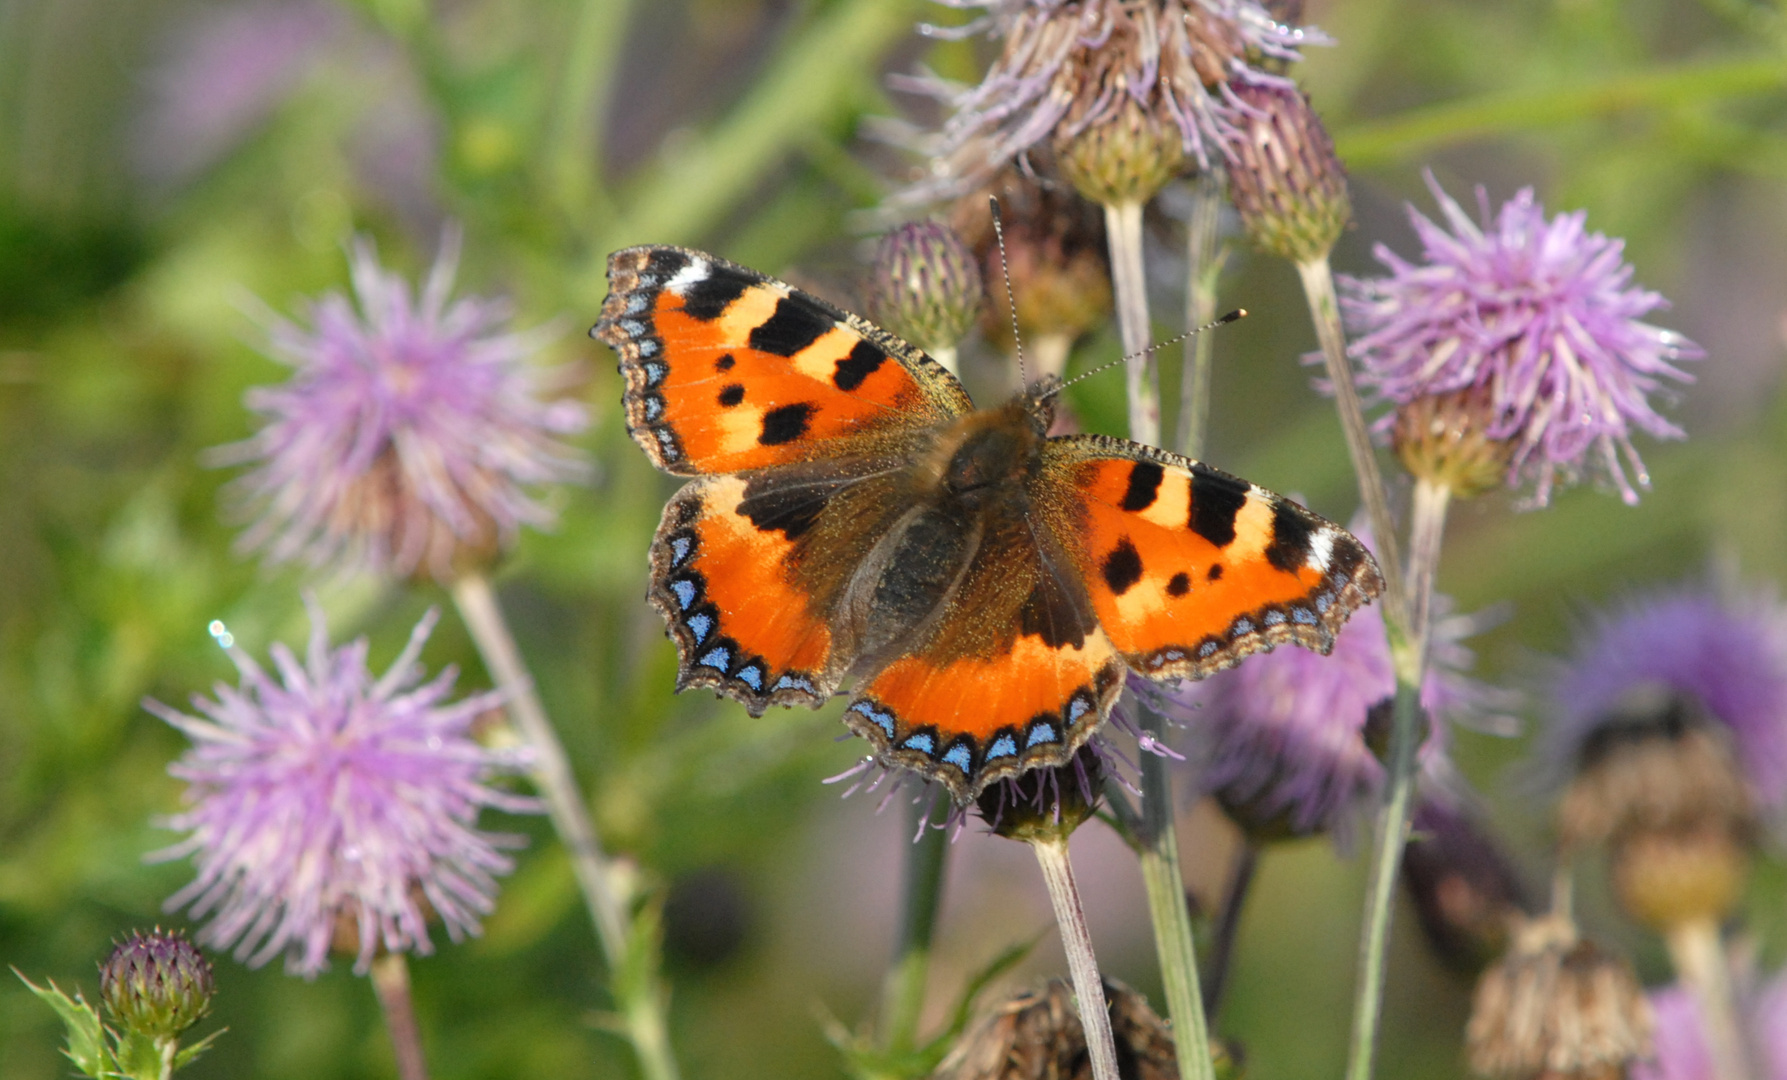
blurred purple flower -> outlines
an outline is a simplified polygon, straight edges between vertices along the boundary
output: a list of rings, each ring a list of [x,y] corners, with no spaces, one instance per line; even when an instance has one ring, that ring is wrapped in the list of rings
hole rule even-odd
[[[523,757],[482,748],[467,732],[480,714],[499,707],[502,695],[492,691],[448,703],[456,673],[451,667],[425,684],[418,656],[437,619],[432,610],[414,629],[406,649],[376,682],[367,668],[367,640],[332,649],[321,612],[311,603],[312,635],[303,663],[281,643],[271,649],[278,682],[238,648],[229,649],[242,677],[240,686],[217,685],[214,700],[194,695],[195,717],[149,699],[144,707],[188,735],[194,744],[168,771],[188,783],[187,809],[161,823],[190,835],[151,859],[193,857],[199,876],[165,903],[168,911],[189,907],[193,918],[211,917],[198,939],[256,967],[284,952],[288,971],[310,977],[324,968],[333,943],[356,945],[356,972],[365,973],[377,950],[433,952],[426,921],[437,916],[453,940],[479,933],[479,916],[492,910],[497,876],[514,865],[499,848],[520,846],[523,839],[476,829],[481,807],[537,813],[537,801],[504,793],[485,783],[493,774],[520,771]]]
[[[1357,812],[1375,800],[1385,770],[1366,742],[1369,714],[1394,696],[1395,678],[1379,605],[1358,609],[1326,657],[1302,648],[1280,648],[1210,677],[1169,690],[1150,690],[1145,680],[1132,678],[1129,685],[1191,730],[1192,761],[1200,766],[1199,787],[1231,808],[1243,807],[1251,820],[1297,836],[1329,831],[1345,844]],[[1471,617],[1446,616],[1450,598],[1436,596],[1428,675],[1420,699],[1433,718],[1485,715],[1507,705],[1504,695],[1465,676],[1474,656],[1461,642],[1478,628]],[[1449,779],[1442,727],[1436,723],[1421,749],[1424,773],[1443,784]],[[1370,546],[1370,532],[1356,521],[1352,530]]]
[[[1534,484],[1533,502],[1545,505],[1556,481],[1589,472],[1605,474],[1629,505],[1649,479],[1629,436],[1633,426],[1658,438],[1682,438],[1684,433],[1654,410],[1648,397],[1668,380],[1693,381],[1671,361],[1700,359],[1703,350],[1679,334],[1640,321],[1667,302],[1658,294],[1632,285],[1632,268],[1622,260],[1623,242],[1585,231],[1585,211],[1547,219],[1530,188],[1521,190],[1490,223],[1487,195],[1478,189],[1484,227],[1480,229],[1428,174],[1428,182],[1451,233],[1410,207],[1409,216],[1424,248],[1425,263],[1413,265],[1379,243],[1373,253],[1392,273],[1387,278],[1341,278],[1341,307],[1355,338],[1348,351],[1361,365],[1359,381],[1393,404],[1480,387],[1492,393],[1488,437],[1512,443],[1508,485]]]
[[[985,183],[999,168],[1038,145],[1073,135],[1118,116],[1127,100],[1170,119],[1180,130],[1184,150],[1205,167],[1222,155],[1205,144],[1224,137],[1233,108],[1222,89],[1229,82],[1290,82],[1253,65],[1261,59],[1296,61],[1299,45],[1327,43],[1320,30],[1279,25],[1257,0],[1175,0],[1139,5],[1118,0],[937,0],[946,6],[984,13],[960,29],[925,28],[934,37],[963,37],[982,31],[1004,42],[1001,54],[978,85],[969,89],[929,75],[894,79],[894,86],[944,100],[953,113],[939,133],[912,141],[932,160],[931,175],[898,201],[920,204],[962,195]]]
[[[1635,1062],[1630,1069],[1631,1080],[1715,1080],[1714,1062],[1701,1023],[1698,1005],[1689,989],[1674,985],[1650,992],[1649,997],[1655,1016],[1653,1059]],[[1749,999],[1746,1018],[1752,1065],[1760,1071],[1755,1080],[1787,1080],[1787,973],[1782,973]]]
[[[272,316],[269,351],[296,371],[289,383],[250,391],[246,403],[269,422],[253,437],[212,452],[217,464],[255,464],[236,484],[236,495],[260,515],[239,541],[245,549],[264,550],[274,562],[338,563],[397,576],[422,571],[442,580],[514,542],[522,525],[550,526],[556,514],[527,491],[533,486],[581,477],[587,465],[559,436],[583,430],[589,418],[577,401],[556,397],[577,373],[571,366],[543,370],[526,362],[551,333],[506,331],[507,304],[477,298],[448,301],[458,257],[458,235],[450,233],[419,297],[413,299],[408,283],[380,266],[370,243],[356,242],[351,258],[355,300],[332,292],[310,306],[310,328]]]
[[[134,127],[136,158],[149,178],[172,182],[183,181],[215,162],[256,127],[297,87],[326,46],[345,28],[342,10],[322,0],[283,0],[214,8],[191,20],[169,45],[165,59],[152,74],[148,108]]]
[[[1557,716],[1545,735],[1540,756],[1558,784],[1574,771],[1587,743],[1638,689],[1659,688],[1693,697],[1708,715],[1728,727],[1736,754],[1759,806],[1777,812],[1787,805],[1787,610],[1771,595],[1753,595],[1741,600],[1725,600],[1704,586],[1683,588],[1632,598],[1617,612],[1598,616],[1581,634],[1573,655],[1557,672],[1550,690]]]

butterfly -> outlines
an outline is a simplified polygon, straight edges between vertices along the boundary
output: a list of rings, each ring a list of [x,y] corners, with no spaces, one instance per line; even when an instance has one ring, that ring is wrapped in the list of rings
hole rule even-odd
[[[741,702],[753,717],[772,705],[821,705],[849,682],[848,727],[872,743],[878,760],[937,779],[963,804],[996,780],[1067,762],[1110,714],[1130,669],[1155,680],[1200,678],[1287,641],[1326,653],[1347,616],[1382,590],[1380,571],[1360,540],[1296,503],[1196,461],[1135,442],[1094,434],[1047,436],[1058,382],[1034,386],[1000,406],[977,410],[961,383],[934,359],[889,332],[784,283],[705,253],[669,246],[639,246],[612,254],[601,317],[591,332],[619,353],[629,434],[662,471],[692,479],[669,500],[650,550],[650,601],[663,614],[680,659],[676,689],[707,687]]]

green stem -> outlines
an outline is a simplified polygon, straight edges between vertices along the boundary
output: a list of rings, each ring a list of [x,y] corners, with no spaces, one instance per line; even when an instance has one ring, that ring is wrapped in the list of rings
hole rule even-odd
[[[1400,574],[1401,563],[1395,521],[1388,503],[1387,491],[1350,366],[1329,261],[1325,255],[1297,266],[1331,383],[1364,508],[1374,535],[1374,546],[1384,578],[1384,614],[1394,639],[1398,630],[1407,635],[1409,611],[1405,586]]]
[[[653,970],[619,975],[632,965],[632,920],[611,881],[597,833],[562,744],[552,727],[487,578],[473,572],[457,579],[451,592],[492,678],[503,692],[508,713],[534,755],[534,775],[555,828],[566,847],[612,977],[614,993],[627,999],[620,1002],[628,1034],[647,1080],[676,1080],[678,1071],[670,1050],[664,998]]]
[[[162,1036],[155,1039],[158,1061],[158,1080],[172,1080],[179,1048],[178,1038],[170,1036]]]
[[[1221,213],[1225,201],[1220,177],[1202,172],[1193,182],[1193,200],[1187,227],[1188,276],[1185,326],[1188,330],[1208,324],[1216,317],[1217,286],[1227,252],[1218,253],[1217,243]],[[1184,360],[1178,430],[1180,452],[1190,458],[1201,459],[1206,444],[1213,355],[1214,334],[1197,332],[1183,343]]]
[[[1145,750],[1140,755],[1142,798],[1139,860],[1145,886],[1181,1076],[1188,1080],[1210,1080],[1212,1067],[1189,915],[1187,910],[1173,813],[1174,801],[1166,760]],[[1127,363],[1130,439],[1157,446],[1160,429],[1158,394],[1153,378],[1150,322],[1144,275],[1141,204],[1105,206],[1116,312]],[[1164,721],[1145,710],[1141,710],[1143,729],[1158,740],[1164,736]]]
[[[1142,206],[1141,202],[1106,205],[1104,209],[1116,310],[1122,344],[1127,361],[1125,366],[1130,439],[1153,446],[1159,443],[1160,422],[1158,392],[1155,380],[1143,255]]]
[[[1096,959],[1068,854],[1067,839],[1033,840],[1031,845],[1043,874],[1054,909],[1076,995],[1094,1080],[1120,1080],[1108,1010]]]
[[[928,799],[916,807],[912,820],[915,827],[923,830],[918,838],[907,845],[902,916],[894,963],[886,980],[885,996],[884,1046],[893,1053],[906,1053],[916,1045],[928,975],[930,952],[943,889],[948,844],[946,830],[933,827],[931,820],[933,809]]]
[[[1367,511],[1384,580],[1384,621],[1396,679],[1385,796],[1375,836],[1362,929],[1352,1040],[1347,1073],[1348,1080],[1370,1080],[1382,1015],[1386,962],[1397,876],[1408,835],[1423,717],[1419,699],[1425,664],[1426,624],[1415,622],[1398,548],[1395,523],[1347,355],[1330,266],[1326,256],[1297,264],[1331,383],[1363,503]],[[1444,498],[1424,504],[1417,498],[1415,529],[1424,550],[1415,593],[1430,593],[1446,506]]]
[[[385,1018],[393,1048],[399,1080],[429,1080],[412,998],[407,961],[404,953],[383,953],[374,959],[370,975]]]
[[[1173,800],[1168,760],[1145,750],[1140,753],[1142,827],[1140,861],[1174,1039],[1179,1075],[1187,1080],[1214,1080],[1208,1032],[1173,815]],[[1146,732],[1158,739],[1164,736],[1164,721],[1149,710],[1141,710],[1141,725]]]

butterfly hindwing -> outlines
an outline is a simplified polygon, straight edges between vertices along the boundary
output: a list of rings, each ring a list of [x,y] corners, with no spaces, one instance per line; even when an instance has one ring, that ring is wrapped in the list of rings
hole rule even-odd
[[[1074,557],[1103,630],[1129,667],[1153,678],[1202,678],[1256,652],[1290,641],[1325,654],[1350,613],[1380,593],[1383,581],[1369,553],[1353,535],[1291,501],[1208,466],[1150,447],[1104,436],[1082,435],[1048,440],[1036,481],[1037,499],[1057,537]]]
[[[1064,764],[1102,722],[1121,690],[1123,664],[1102,630],[1068,560],[1015,506],[1010,512],[988,512],[981,521],[977,547],[931,623],[883,666],[866,674],[844,716],[852,729],[875,744],[879,756],[943,782],[959,802],[972,798],[989,783],[1036,766]]]
[[[959,383],[937,363],[901,340],[783,283],[704,253],[664,245],[616,251],[609,261],[610,292],[593,333],[618,351],[627,386],[623,401],[631,434],[658,466],[676,475],[730,473],[877,450],[889,439],[966,413],[973,407]]]

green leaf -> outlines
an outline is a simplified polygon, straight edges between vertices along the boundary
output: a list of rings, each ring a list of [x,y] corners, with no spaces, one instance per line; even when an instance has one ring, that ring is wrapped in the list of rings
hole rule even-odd
[[[34,994],[55,1010],[62,1019],[68,1032],[65,1053],[83,1073],[91,1077],[103,1077],[113,1063],[105,1042],[105,1030],[96,1012],[81,996],[78,989],[72,999],[50,982],[47,989],[34,984],[15,968],[14,972]]]
[[[177,1070],[186,1066],[211,1047],[212,1043],[228,1029],[220,1028],[194,1044],[179,1051],[174,1058],[173,1067]]]

